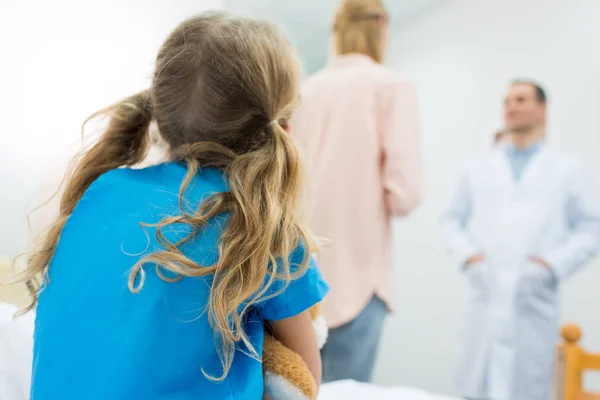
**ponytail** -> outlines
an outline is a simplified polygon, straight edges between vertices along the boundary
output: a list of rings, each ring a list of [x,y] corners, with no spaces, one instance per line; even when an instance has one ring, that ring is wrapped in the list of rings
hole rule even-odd
[[[75,167],[61,200],[61,214],[70,215],[75,206],[89,186],[101,175],[111,170],[124,166],[130,166],[142,161],[148,149],[149,141],[148,129],[152,118],[152,104],[149,91],[146,90],[130,97],[104,110],[99,111],[91,116],[85,121],[84,125],[97,116],[107,114],[110,118],[108,127],[97,143],[86,152],[81,155]]]
[[[235,344],[240,341],[244,343],[252,356],[259,360],[260,356],[244,332],[243,323],[246,313],[251,307],[276,295],[285,289],[285,285],[276,292],[271,288],[277,279],[286,283],[305,272],[311,252],[317,251],[309,233],[302,226],[297,215],[297,196],[299,192],[300,172],[299,157],[292,139],[279,123],[272,123],[265,127],[268,138],[267,143],[255,150],[235,158],[226,170],[229,186],[229,203],[226,207],[232,210],[228,224],[223,233],[219,260],[216,266],[209,299],[209,318],[219,336],[218,341],[223,350],[220,354],[224,375],[212,379],[221,380],[226,376],[232,364]],[[290,266],[289,256],[301,243],[307,247],[301,265]],[[239,310],[240,303],[245,305],[244,310]]]
[[[148,129],[152,118],[152,103],[149,91],[147,90],[127,98],[116,104],[94,114],[85,121],[84,126],[92,119],[101,115],[108,115],[110,119],[107,129],[95,144],[76,158],[73,169],[69,174],[60,203],[59,215],[36,250],[29,255],[26,268],[23,273],[23,279],[26,283],[32,297],[32,301],[21,313],[26,313],[37,305],[38,295],[43,282],[47,280],[48,266],[54,254],[61,233],[66,222],[84,193],[97,178],[108,171],[124,166],[130,166],[138,163],[143,160],[148,149],[149,141]]]

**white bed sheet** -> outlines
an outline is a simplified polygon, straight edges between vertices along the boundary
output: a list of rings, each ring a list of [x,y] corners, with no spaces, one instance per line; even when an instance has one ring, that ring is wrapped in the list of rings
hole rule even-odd
[[[345,380],[322,385],[319,396],[319,400],[461,400],[457,398],[435,395],[421,390],[399,387],[380,387],[369,384],[360,383],[350,380]]]

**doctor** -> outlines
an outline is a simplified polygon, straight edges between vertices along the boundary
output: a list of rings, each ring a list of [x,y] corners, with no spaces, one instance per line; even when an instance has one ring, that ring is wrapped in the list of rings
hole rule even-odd
[[[441,230],[448,249],[460,264],[469,283],[468,303],[461,350],[458,381],[460,394],[468,399],[487,400],[549,400],[551,392],[555,349],[558,327],[558,291],[560,284],[590,259],[600,245],[600,218],[581,164],[577,160],[543,145],[546,116],[546,97],[542,88],[528,81],[517,81],[511,85],[505,100],[504,113],[510,144],[501,145],[493,152],[468,163],[461,174],[451,199],[441,217]]]

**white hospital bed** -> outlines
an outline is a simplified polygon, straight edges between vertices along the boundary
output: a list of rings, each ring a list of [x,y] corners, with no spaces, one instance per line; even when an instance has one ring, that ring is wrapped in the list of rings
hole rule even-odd
[[[340,381],[328,384],[322,385],[319,397],[319,400],[413,400],[458,400],[460,399],[435,395],[421,390],[398,387],[380,387],[369,384],[365,384],[347,380],[348,381]]]

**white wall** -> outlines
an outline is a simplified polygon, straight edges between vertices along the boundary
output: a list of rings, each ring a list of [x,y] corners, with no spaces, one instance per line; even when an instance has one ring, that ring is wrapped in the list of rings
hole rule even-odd
[[[444,393],[452,393],[454,364],[464,284],[457,268],[445,254],[438,240],[436,219],[457,170],[466,158],[489,147],[493,130],[501,126],[501,110],[503,95],[508,82],[514,77],[532,77],[546,85],[550,98],[550,141],[564,150],[576,155],[588,163],[594,186],[600,190],[600,161],[597,156],[600,144],[600,26],[597,21],[600,14],[600,2],[595,0],[456,0],[396,32],[392,40],[393,52],[390,63],[413,79],[420,89],[424,135],[423,141],[427,187],[426,202],[411,219],[396,225],[396,315],[388,322],[376,378],[380,383],[413,385]],[[563,286],[563,319],[578,322],[587,334],[583,344],[600,352],[600,315],[597,309],[600,302],[600,260],[596,260]]]
[[[87,116],[127,95],[140,91],[149,85],[154,59],[161,43],[172,29],[183,19],[209,8],[221,8],[222,0],[121,0],[86,1],[66,0],[45,1],[2,0],[0,4],[0,38],[2,57],[0,64],[0,183],[3,195],[0,204],[0,254],[12,255],[24,250],[26,237],[25,208],[39,184],[40,174],[48,166],[49,158],[66,146],[78,140],[82,123]]]

